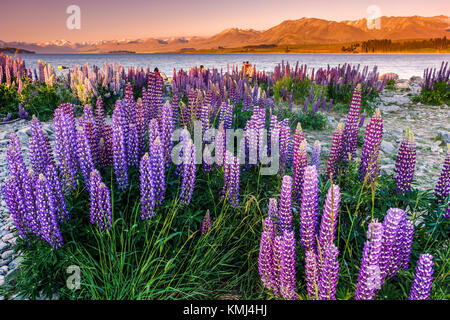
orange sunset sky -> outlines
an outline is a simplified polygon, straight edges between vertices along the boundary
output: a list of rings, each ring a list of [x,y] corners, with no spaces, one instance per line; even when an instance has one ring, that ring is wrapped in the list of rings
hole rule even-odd
[[[298,19],[302,17],[312,17],[338,21],[359,19],[367,16],[367,8],[371,5],[377,5],[381,11],[381,15],[392,16],[404,16],[419,15],[424,16],[449,15],[449,0],[379,0],[342,0],[336,1],[326,0],[230,0],[224,1],[208,0],[131,0],[127,1],[111,0],[70,0],[20,0],[1,0],[0,40],[11,41],[41,42],[60,39],[76,42],[146,38],[150,37],[209,36],[230,27],[249,28],[260,30],[266,29],[288,19]],[[70,30],[65,26],[68,15],[65,8],[74,4],[81,8],[81,30]]]

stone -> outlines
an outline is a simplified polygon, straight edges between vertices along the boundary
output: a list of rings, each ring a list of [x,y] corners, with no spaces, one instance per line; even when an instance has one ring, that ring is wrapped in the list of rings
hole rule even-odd
[[[9,243],[6,243],[2,241],[0,241],[0,252],[2,252],[9,247]]]
[[[382,80],[386,78],[386,80],[392,79],[396,80],[400,78],[399,77],[398,74],[390,72],[391,73],[385,73],[380,76],[379,75],[379,80]]]
[[[439,130],[438,133],[439,138],[441,138],[444,142],[446,144],[450,144],[450,132],[446,132],[446,131]]]
[[[13,250],[10,250],[6,251],[1,254],[1,258],[5,260],[9,258],[14,252]]]
[[[384,154],[390,154],[394,152],[395,148],[393,144],[385,140],[384,139],[381,143],[381,147],[380,147]]]
[[[400,90],[409,90],[409,88],[410,90],[409,85],[407,81],[399,82],[401,81],[397,82],[396,81],[395,86],[394,84],[395,89]]]
[[[6,235],[2,237],[2,240],[5,242],[12,238],[13,238],[13,234],[11,233],[10,233],[6,234]]]
[[[380,167],[380,174],[388,176],[392,174],[395,167],[395,165],[391,164],[387,164],[389,165],[384,165]]]
[[[398,111],[402,109],[399,106],[395,105],[380,105],[379,109],[384,113],[398,112]]]
[[[1,275],[0,276],[0,286],[2,286],[5,282],[5,276]]]

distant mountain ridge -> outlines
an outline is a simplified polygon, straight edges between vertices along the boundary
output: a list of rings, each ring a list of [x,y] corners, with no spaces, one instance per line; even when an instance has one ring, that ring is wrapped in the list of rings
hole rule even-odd
[[[448,16],[441,15],[433,17],[412,16],[408,17],[388,17],[384,16],[380,18],[380,29],[372,29],[368,28],[366,19],[338,22],[315,18],[303,18],[296,20],[287,20],[271,28],[261,31],[250,29],[246,30],[237,28],[230,28],[210,37],[204,38],[199,37],[159,39],[155,38],[128,40],[101,41],[89,43],[74,43],[64,40],[49,41],[44,43],[7,42],[0,41],[0,46],[13,47],[33,51],[37,53],[105,53],[117,51],[130,51],[140,53],[179,52],[188,49],[202,50],[207,49],[228,48],[257,45],[287,45],[343,43],[357,41],[364,41],[372,39],[390,39],[394,40],[432,38],[441,37],[450,35],[450,20]]]

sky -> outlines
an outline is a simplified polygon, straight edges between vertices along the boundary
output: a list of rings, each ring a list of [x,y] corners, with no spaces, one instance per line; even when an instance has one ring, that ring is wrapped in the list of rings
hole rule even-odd
[[[367,10],[369,6],[376,5],[383,16],[406,16],[419,15],[423,16],[450,15],[449,0],[279,0],[137,0],[22,0],[1,0],[0,40],[9,41],[42,42],[63,39],[73,42],[132,39],[155,37],[164,38],[173,37],[210,36],[227,28],[236,27],[246,29],[264,30],[276,25],[285,20],[311,17],[337,21],[361,19],[368,16]],[[69,5],[77,5],[80,9],[80,29],[68,29],[66,22],[71,14],[65,12]]]

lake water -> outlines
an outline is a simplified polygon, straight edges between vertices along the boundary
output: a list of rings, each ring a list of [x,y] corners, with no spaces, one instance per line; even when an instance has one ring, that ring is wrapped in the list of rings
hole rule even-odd
[[[283,60],[294,66],[297,61],[301,64],[307,64],[309,68],[316,68],[337,65],[347,63],[354,65],[360,64],[371,68],[377,64],[380,73],[395,72],[401,79],[406,79],[412,76],[423,76],[423,70],[428,67],[439,68],[442,61],[449,61],[450,54],[374,54],[370,55],[360,54],[22,54],[21,56],[26,62],[27,67],[37,67],[38,60],[45,61],[55,67],[60,65],[69,66],[78,64],[82,65],[87,62],[91,65],[102,66],[105,61],[109,63],[117,62],[127,67],[131,66],[156,68],[172,77],[174,67],[186,69],[192,66],[203,65],[210,68],[214,67],[226,71],[227,64],[231,65],[236,64],[241,65],[244,60],[256,65],[258,70],[273,71],[274,67]]]

